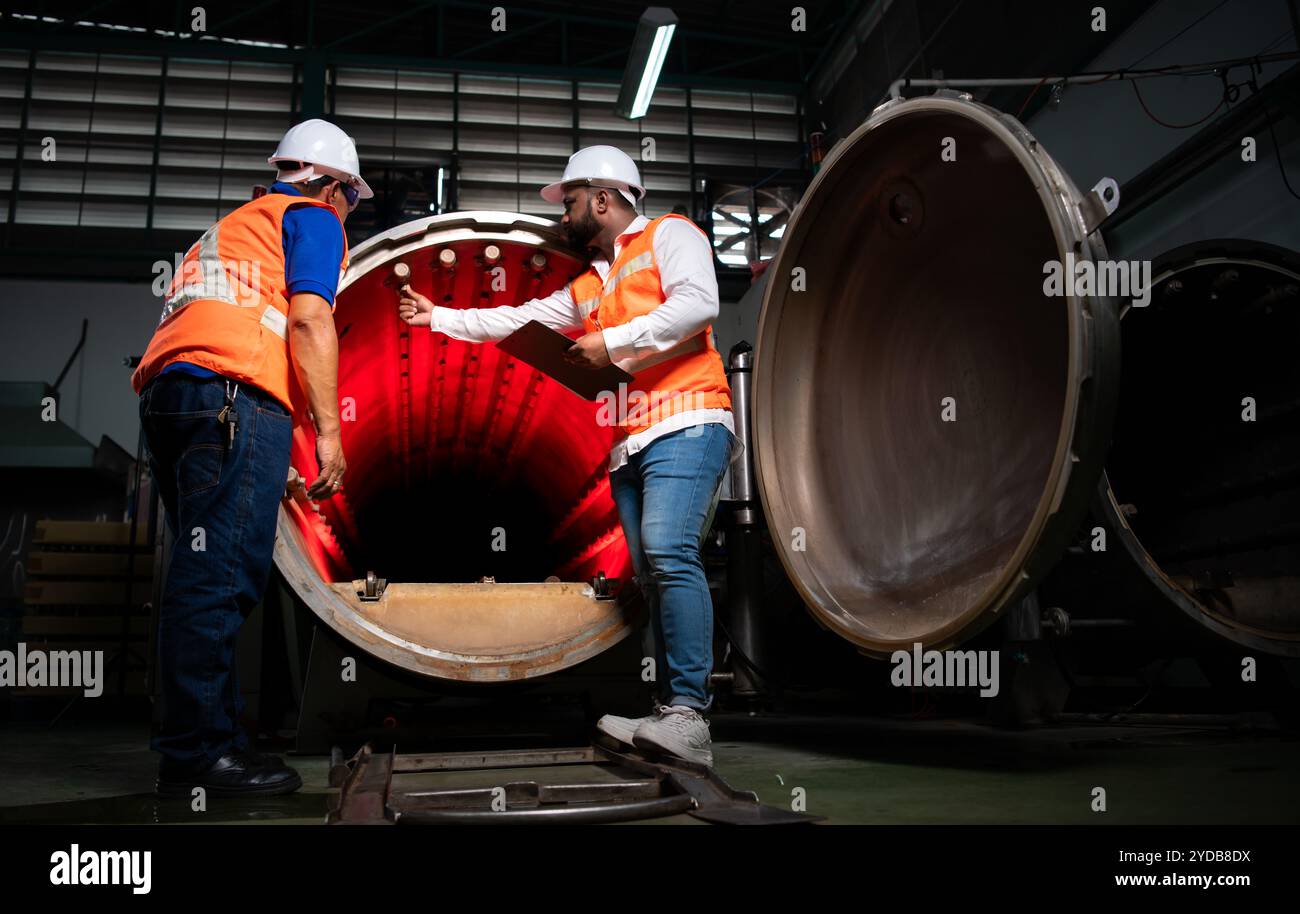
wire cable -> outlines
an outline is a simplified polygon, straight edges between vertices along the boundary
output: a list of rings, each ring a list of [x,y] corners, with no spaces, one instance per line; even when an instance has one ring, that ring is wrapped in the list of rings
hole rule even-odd
[[[1016,114],[1016,118],[1019,120],[1035,95],[1048,79],[1045,75],[1033,88],[1026,97]]]
[[[1272,111],[1264,101],[1266,119],[1270,135],[1274,146],[1275,156],[1280,174],[1285,187],[1292,197],[1300,201],[1300,196],[1292,186],[1288,177],[1283,160],[1282,148],[1276,136]]]
[[[1294,30],[1289,30],[1280,35],[1269,44],[1260,50],[1257,56],[1265,54],[1270,51],[1275,47],[1284,42],[1294,34]]]
[[[1222,96],[1214,108],[1202,118],[1185,124],[1177,124],[1169,123],[1156,116],[1147,105],[1141,94],[1137,81],[1131,81],[1134,92],[1142,109],[1149,118],[1161,126],[1172,129],[1190,129],[1206,122],[1216,115],[1227,103],[1226,94]]]
[[[1140,63],[1154,55],[1185,34],[1194,27],[1226,5],[1231,0],[1224,0],[1194,20],[1178,32],[1161,44],[1147,53],[1130,65],[1128,69],[1132,69]]]

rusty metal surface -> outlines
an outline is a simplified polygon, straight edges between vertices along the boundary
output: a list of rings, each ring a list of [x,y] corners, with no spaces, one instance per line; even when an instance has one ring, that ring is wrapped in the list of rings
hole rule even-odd
[[[307,560],[299,531],[281,514],[275,550],[277,564],[288,582],[326,624],[363,649],[402,668],[433,677],[468,682],[506,682],[548,675],[592,657],[626,637],[644,618],[645,606],[636,587],[624,587],[616,600],[597,599],[590,585],[565,582],[528,584],[443,584],[389,583],[377,601],[362,601],[353,582],[327,583]]]
[[[394,771],[398,773],[445,770],[479,770],[518,767],[522,765],[541,765],[592,764],[598,760],[596,748],[588,747],[528,750],[500,750],[489,752],[456,752],[400,755],[396,757]]]
[[[759,489],[778,555],[816,620],[869,654],[885,657],[918,641],[935,648],[957,643],[991,622],[1051,565],[1076,529],[1100,473],[1118,384],[1118,312],[1112,300],[1088,297],[1047,298],[1042,290],[1045,262],[1105,258],[1101,237],[1085,232],[1078,189],[1017,121],[984,106],[943,94],[884,106],[834,150],[799,204],[771,269],[759,324],[754,371],[754,447]],[[955,140],[956,161],[940,158],[945,136]],[[957,421],[943,421],[944,398],[951,398]]]
[[[590,585],[558,582],[554,583],[438,584],[402,583],[388,586],[381,597],[365,606],[353,603],[367,621],[399,639],[436,648],[446,653],[471,658],[522,663],[525,658],[551,646],[565,644],[622,623],[624,613],[617,604],[597,599]],[[333,584],[334,589],[347,601],[356,595],[352,584]]]
[[[393,820],[389,812],[388,804],[393,772],[393,753],[374,753],[369,745],[365,745],[347,765],[347,771],[331,770],[331,786],[338,789],[329,794],[329,807],[326,820],[328,824],[392,824]]]

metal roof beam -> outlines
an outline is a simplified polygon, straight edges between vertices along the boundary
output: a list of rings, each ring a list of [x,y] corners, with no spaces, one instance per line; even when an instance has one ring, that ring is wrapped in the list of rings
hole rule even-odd
[[[540,20],[531,25],[518,29],[505,31],[493,38],[472,47],[455,52],[451,55],[452,59],[464,58],[483,50],[506,42],[512,41],[541,29],[554,23],[547,20]]]
[[[338,47],[391,25],[409,18],[428,9],[442,5],[438,0],[427,0],[402,12],[376,22],[364,28],[337,39],[324,46],[327,49]]]
[[[212,27],[211,31],[202,34],[213,34],[220,38],[219,30],[261,13],[268,8],[276,5],[282,0],[267,0],[261,3],[221,21]],[[200,33],[191,33],[191,40]]]
[[[149,56],[301,64],[310,58],[307,48],[278,48],[239,44],[207,38],[196,41],[145,37],[131,34],[67,33],[59,35],[19,30],[2,30],[0,34],[0,47],[26,49]],[[434,57],[412,57],[334,51],[324,53],[326,63],[347,66],[449,72],[495,73],[567,80],[621,83],[623,70],[577,66],[569,67]],[[803,87],[797,82],[686,74],[663,74],[659,85],[795,94]]]

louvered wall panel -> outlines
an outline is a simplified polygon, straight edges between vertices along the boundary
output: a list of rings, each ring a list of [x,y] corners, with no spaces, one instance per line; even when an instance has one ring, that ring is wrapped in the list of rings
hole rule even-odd
[[[218,218],[251,198],[253,186],[270,184],[275,175],[265,162],[294,118],[294,71],[291,65],[236,61],[232,62],[173,60],[168,61],[159,156],[154,223],[157,228],[202,231]]]
[[[363,168],[382,182],[399,173],[432,184],[439,167],[458,161],[457,201],[460,209],[505,209],[556,218],[558,208],[539,199],[538,188],[558,177],[574,148],[599,143],[616,145],[638,159],[649,193],[643,209],[652,217],[671,211],[690,212],[692,175],[744,182],[761,180],[779,168],[799,168],[801,146],[795,97],[660,86],[646,117],[631,122],[614,114],[618,84],[336,66],[328,68],[326,114],[357,139]],[[199,231],[250,197],[252,187],[274,179],[265,161],[296,114],[300,94],[293,65],[44,51],[36,56],[15,213],[18,224],[111,226]],[[0,220],[9,216],[29,59],[27,51],[0,49]],[[41,139],[49,135],[57,141],[57,161],[43,162]],[[364,236],[367,222],[358,217],[354,228]]]
[[[29,54],[25,51],[0,49],[0,222],[8,222],[11,192],[15,176],[15,164],[27,74],[29,67]]]
[[[70,224],[109,227],[138,228],[146,225],[160,63],[154,58],[48,52],[37,53],[27,117],[20,190],[15,211],[15,222],[45,225]]]
[[[449,162],[455,149],[459,154],[459,208],[464,209],[505,209],[555,218],[557,209],[537,196],[538,187],[554,180],[575,148],[595,144],[617,145],[638,159],[649,193],[644,212],[652,217],[671,211],[689,212],[692,145],[688,133],[693,119],[697,139],[694,150],[697,178],[716,170],[729,176],[751,173],[756,180],[781,167],[798,167],[801,156],[796,103],[793,96],[693,90],[689,95],[685,89],[660,86],[647,117],[632,122],[615,114],[618,84],[579,82],[575,137],[574,86],[571,82],[470,74],[436,77],[420,73],[423,83],[417,85],[406,71],[336,68],[333,86],[335,119],[360,140],[364,162],[413,166]],[[413,122],[438,129],[438,136],[406,141]],[[654,161],[643,156],[645,138],[653,138]],[[453,136],[452,121],[457,111],[459,122]]]
[[[15,215],[16,223],[138,228],[153,227],[202,231],[221,215],[250,198],[253,185],[269,181],[266,157],[293,118],[293,67],[282,64],[201,61],[43,51],[36,56],[23,150],[23,167]],[[21,118],[22,83],[27,62],[8,51],[0,61],[3,130],[13,163]],[[43,159],[46,136],[55,141],[53,162]]]

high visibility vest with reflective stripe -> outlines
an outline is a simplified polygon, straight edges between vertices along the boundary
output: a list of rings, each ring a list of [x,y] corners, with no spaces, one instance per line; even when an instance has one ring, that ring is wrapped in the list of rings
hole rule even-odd
[[[188,251],[165,296],[161,320],[131,381],[137,393],[166,366],[177,361],[192,363],[264,390],[300,418],[307,406],[290,361],[287,327],[289,308],[282,234],[284,213],[293,205],[332,206],[299,196],[271,193],[245,204],[214,224]],[[346,270],[348,255],[346,237],[340,271]]]
[[[665,352],[646,357],[630,369],[635,377],[625,396],[613,401],[619,392],[611,392],[607,417],[625,434],[636,434],[672,415],[689,410],[731,407],[730,390],[721,357],[713,342],[711,326]],[[681,219],[700,231],[688,218],[671,213],[650,221],[643,231],[623,248],[603,281],[593,267],[571,283],[571,290],[587,332],[612,328],[654,310],[666,300],[654,255],[654,233],[663,219]]]

